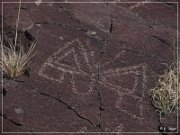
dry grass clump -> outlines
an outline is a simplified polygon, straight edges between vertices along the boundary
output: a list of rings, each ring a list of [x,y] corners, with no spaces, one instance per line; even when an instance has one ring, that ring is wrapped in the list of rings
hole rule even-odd
[[[18,76],[23,74],[27,69],[29,65],[29,63],[31,59],[35,54],[35,52],[33,55],[33,50],[34,50],[36,46],[36,42],[33,42],[28,49],[29,50],[26,50],[24,45],[21,44],[21,39],[19,42],[17,41],[18,37],[18,31],[17,33],[18,27],[20,14],[21,4],[21,0],[20,0],[19,9],[18,15],[16,23],[16,31],[14,37],[15,35],[14,42],[12,39],[8,38],[3,34],[0,38],[1,46],[1,52],[2,56],[0,60],[0,65],[2,69],[3,72],[7,77],[12,79]],[[3,35],[5,38],[6,39],[2,39]]]
[[[29,65],[29,63],[31,59],[35,54],[33,51],[35,49],[36,45],[35,41],[32,45],[31,45],[27,51],[25,51],[25,49],[23,45],[21,45],[21,41],[18,45],[13,44],[11,40],[8,39],[8,45],[3,45],[1,40],[1,47],[3,47],[2,52],[2,58],[0,60],[0,65],[3,71],[7,77],[12,79],[21,75],[26,71]]]
[[[155,107],[159,113],[161,118],[163,116],[164,116],[169,113],[170,113],[178,108],[179,108],[180,104],[180,88],[178,84],[180,81],[180,73],[176,65],[175,66],[171,66],[168,71],[166,71],[164,75],[161,75],[155,88],[153,89],[152,90],[152,102]]]

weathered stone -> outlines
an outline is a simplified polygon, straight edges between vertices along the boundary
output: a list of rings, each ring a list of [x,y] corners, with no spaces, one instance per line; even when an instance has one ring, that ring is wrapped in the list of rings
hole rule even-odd
[[[30,66],[31,69],[29,78],[24,76],[19,77],[13,86],[9,83],[4,86],[7,92],[3,99],[4,112],[4,131],[11,132],[17,131],[44,132],[115,132],[145,132],[158,132],[159,119],[151,103],[150,96],[150,89],[154,87],[157,76],[154,77],[154,73],[161,75],[166,67],[163,63],[171,64],[174,60],[173,56],[176,49],[176,22],[175,7],[170,5],[164,4],[160,6],[155,6],[152,4],[132,4],[119,3],[77,4],[61,3],[57,4],[42,3],[37,4],[23,4],[24,9],[21,10],[21,16],[19,26],[20,31],[28,28],[29,33],[38,38],[38,43],[36,48],[37,52],[36,56],[32,60]],[[14,28],[15,20],[17,13],[17,4],[9,5],[3,9],[6,11],[4,22],[8,25]],[[9,21],[11,17],[14,18],[13,24]],[[167,125],[172,122],[174,127],[174,119],[171,122],[167,121]],[[159,12],[154,14],[155,9]],[[35,24],[30,29],[31,24]]]

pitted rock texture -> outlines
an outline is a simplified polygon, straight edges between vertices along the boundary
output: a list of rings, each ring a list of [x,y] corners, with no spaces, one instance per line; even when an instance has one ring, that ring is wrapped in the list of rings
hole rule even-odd
[[[39,4],[29,3],[22,3],[19,27],[18,29],[23,32],[27,32],[34,37],[38,37],[38,41],[36,49],[37,53],[31,62],[30,77],[22,76],[12,81],[4,79],[4,90],[6,93],[3,97],[3,120],[3,132],[95,132],[98,134],[105,132],[110,132],[113,134],[124,132],[157,132],[158,135],[159,117],[151,103],[150,92],[158,78],[157,75],[162,74],[166,68],[165,64],[170,64],[176,60],[177,42],[177,13],[176,4],[172,4],[162,3],[158,4],[148,3],[93,3],[74,3],[44,3],[39,1]],[[18,4],[5,4],[3,9],[4,11],[4,24],[15,29],[15,21],[17,16]],[[167,123],[176,126],[176,120]],[[23,35],[27,38],[27,34]]]

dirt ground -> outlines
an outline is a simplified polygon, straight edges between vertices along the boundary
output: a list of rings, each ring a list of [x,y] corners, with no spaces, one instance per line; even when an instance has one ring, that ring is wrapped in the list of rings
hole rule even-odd
[[[38,40],[36,50],[37,54],[32,60],[30,66],[30,72],[29,76],[21,76],[13,80],[8,80],[4,77],[2,93],[3,103],[3,112],[0,114],[3,119],[3,133],[10,134],[7,132],[28,132],[32,134],[54,132],[51,134],[66,132],[66,134],[73,134],[72,132],[79,134],[84,132],[100,134],[121,134],[125,133],[129,135],[135,133],[144,132],[144,135],[151,134],[155,134],[160,135],[158,128],[160,124],[159,117],[151,103],[150,95],[150,91],[155,85],[158,75],[163,74],[167,67],[165,64],[169,65],[176,61],[177,47],[177,3],[125,3],[128,1],[123,0],[115,1],[124,3],[112,3],[106,0],[95,0],[103,3],[51,3],[54,2],[65,2],[60,0],[51,0],[50,3],[27,3],[22,3],[19,26],[18,30],[24,33],[20,35],[30,41],[37,36]],[[3,18],[2,16],[4,26],[14,29],[18,10],[18,3],[3,3]],[[163,124],[173,127],[177,127],[177,116],[174,114],[164,119]],[[151,0],[157,2],[161,2],[164,0]]]

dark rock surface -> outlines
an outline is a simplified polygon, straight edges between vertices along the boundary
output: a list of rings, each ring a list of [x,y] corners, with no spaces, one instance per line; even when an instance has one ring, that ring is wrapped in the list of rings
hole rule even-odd
[[[30,77],[23,76],[18,78],[14,81],[8,81],[4,80],[4,89],[7,93],[3,97],[3,132],[115,132],[145,132],[158,132],[159,118],[151,104],[150,95],[150,89],[153,88],[157,79],[157,74],[163,74],[166,67],[163,63],[170,64],[176,60],[177,42],[177,13],[176,4],[171,4],[163,3],[159,4],[147,3],[114,3],[84,4],[80,3],[72,4],[62,3],[57,4],[48,3],[33,4],[22,4],[19,27],[20,31],[26,31],[35,37],[38,35],[37,53],[31,63]],[[4,6],[4,23],[8,26],[15,28],[15,21],[17,16],[18,4],[6,4]],[[170,122],[173,126],[177,126],[176,120]]]

